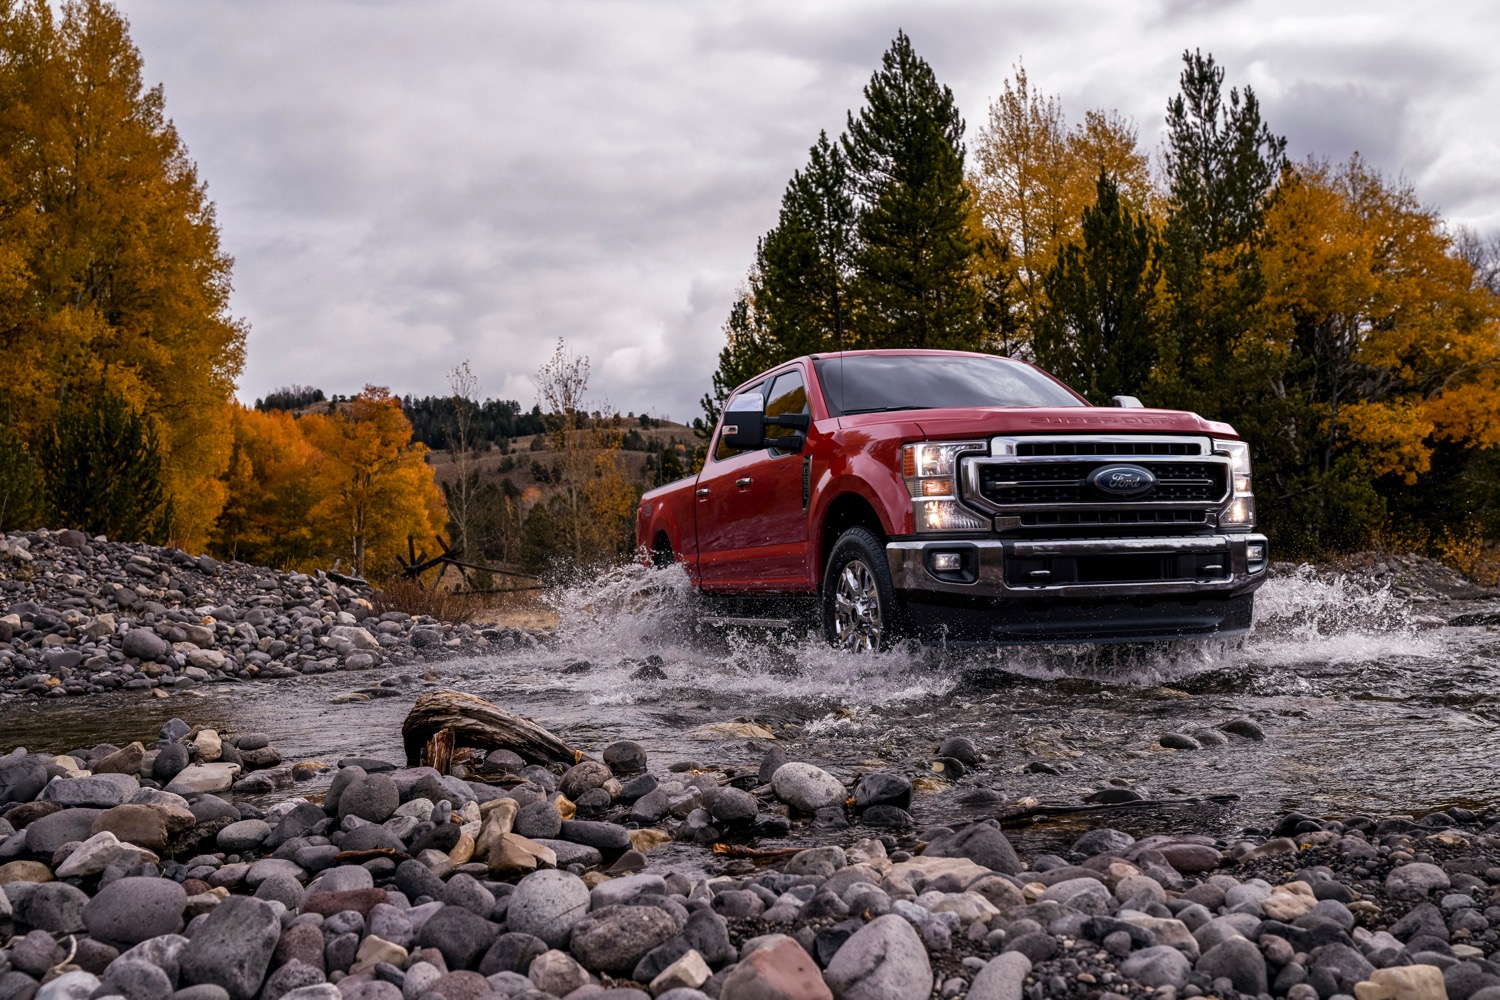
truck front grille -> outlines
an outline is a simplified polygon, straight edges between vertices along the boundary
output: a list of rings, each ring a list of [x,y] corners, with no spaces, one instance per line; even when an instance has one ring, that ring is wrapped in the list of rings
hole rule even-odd
[[[997,528],[1037,528],[1141,527],[1183,531],[1211,525],[1230,493],[1230,467],[1228,457],[1213,455],[1211,442],[1206,436],[1059,435],[1042,437],[995,438],[990,456],[964,458],[964,495],[969,504],[1000,517]],[[1112,473],[1094,476],[1099,470],[1123,467],[1150,473],[1149,487],[1126,493],[1110,489]]]
[[[1007,463],[989,462],[980,466],[979,481],[981,495],[996,505],[1071,504],[1109,502],[1115,499],[1100,494],[1089,487],[1087,477],[1096,469],[1120,463],[1108,460],[1031,464],[1021,460]],[[1206,462],[1164,462],[1147,460],[1130,464],[1150,471],[1157,481],[1154,490],[1139,499],[1155,502],[1208,502],[1222,498],[1226,493],[1228,469],[1226,465]]]

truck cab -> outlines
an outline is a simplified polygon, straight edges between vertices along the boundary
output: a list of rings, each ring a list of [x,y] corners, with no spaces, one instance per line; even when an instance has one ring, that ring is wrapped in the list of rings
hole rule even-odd
[[[1041,369],[1012,359],[964,352],[889,350],[823,354],[794,359],[750,380],[729,395],[700,473],[644,494],[637,512],[637,541],[651,559],[679,562],[702,593],[730,601],[756,598],[759,608],[812,604],[829,642],[853,651],[877,651],[903,636],[943,644],[1161,640],[1244,632],[1251,624],[1253,593],[1264,581],[1269,554],[1266,538],[1255,533],[1249,449],[1231,426],[1182,411],[1147,409],[1125,396],[1113,407],[1096,407]]]

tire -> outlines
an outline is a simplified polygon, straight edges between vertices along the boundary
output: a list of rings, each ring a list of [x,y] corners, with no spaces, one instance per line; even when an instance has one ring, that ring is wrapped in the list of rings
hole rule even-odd
[[[877,536],[866,527],[854,527],[844,531],[833,547],[824,573],[821,596],[823,635],[836,648],[856,653],[873,654],[889,648],[900,635],[900,611],[883,545]]]

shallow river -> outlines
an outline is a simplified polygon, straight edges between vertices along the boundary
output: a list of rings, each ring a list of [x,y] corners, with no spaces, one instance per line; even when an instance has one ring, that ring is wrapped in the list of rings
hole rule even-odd
[[[438,685],[470,691],[534,719],[588,752],[627,737],[647,746],[654,772],[675,761],[738,765],[758,761],[764,742],[713,730],[712,723],[756,722],[772,730],[794,759],[810,760],[846,776],[861,766],[884,766],[927,777],[912,809],[922,824],[996,811],[998,796],[1074,805],[1109,783],[1132,786],[1158,805],[1117,810],[1106,818],[1051,819],[1016,832],[1037,847],[1063,841],[1082,822],[1102,822],[1136,831],[1176,829],[1226,834],[1293,808],[1316,813],[1421,811],[1500,799],[1500,631],[1484,628],[1419,628],[1413,621],[1433,608],[1302,574],[1273,580],[1260,592],[1255,633],[1245,639],[1165,647],[1035,648],[956,654],[926,648],[863,659],[836,654],[814,640],[747,634],[696,634],[682,589],[629,569],[556,598],[563,618],[558,640],[545,648],[408,666],[401,670],[211,687],[165,700],[126,694],[8,706],[0,723],[0,753],[16,745],[56,752],[103,742],[152,741],[161,723],[174,716],[233,732],[265,731],[290,760],[360,754],[402,762],[400,724],[416,695]],[[1164,750],[1156,743],[1164,732],[1188,732],[1247,717],[1264,729],[1267,738],[1190,751]],[[953,785],[928,770],[938,743],[949,734],[970,736],[990,759]],[[398,677],[395,697],[332,705],[335,695]],[[640,660],[661,656],[667,681],[632,680]],[[591,664],[585,672],[562,672],[578,660]]]

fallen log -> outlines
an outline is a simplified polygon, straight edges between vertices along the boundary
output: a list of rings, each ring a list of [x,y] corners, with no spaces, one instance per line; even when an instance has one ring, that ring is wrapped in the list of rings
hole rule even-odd
[[[452,730],[451,746],[479,747],[486,750],[503,749],[512,751],[529,763],[573,765],[583,759],[582,753],[568,745],[544,728],[524,718],[507,712],[482,698],[458,691],[443,690],[420,695],[401,727],[408,766],[420,766],[430,742],[445,730]]]

